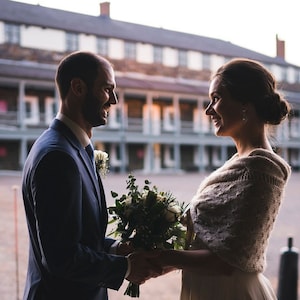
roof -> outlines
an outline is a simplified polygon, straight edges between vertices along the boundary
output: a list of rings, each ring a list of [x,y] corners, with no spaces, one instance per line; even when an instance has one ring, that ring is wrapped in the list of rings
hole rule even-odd
[[[208,93],[208,83],[204,84],[187,84],[174,79],[170,81],[158,79],[151,79],[147,78],[147,80],[135,78],[133,77],[116,75],[117,88],[137,89],[159,91],[188,94],[201,95]],[[0,76],[7,80],[16,78],[23,79],[32,80],[47,81],[54,83],[56,69],[57,65],[48,64],[44,64],[33,62],[16,61],[0,59]]]
[[[77,33],[83,33],[105,37],[111,37],[136,42],[151,43],[149,44],[179,48],[185,50],[192,50],[204,53],[221,55],[227,57],[244,57],[257,60],[267,64],[275,64],[287,66],[296,66],[287,62],[279,57],[271,57],[233,44],[228,41],[186,33],[154,27],[114,20],[107,16],[93,16],[44,7],[40,5],[32,5],[14,1],[6,0],[0,0],[0,20],[19,24],[32,25],[48,28],[52,28]]]

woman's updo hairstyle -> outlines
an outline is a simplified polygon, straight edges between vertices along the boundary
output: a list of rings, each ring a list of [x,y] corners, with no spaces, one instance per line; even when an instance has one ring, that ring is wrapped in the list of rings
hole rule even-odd
[[[277,125],[289,115],[290,107],[286,100],[277,90],[276,81],[272,74],[261,64],[256,61],[241,58],[239,59],[233,59],[219,68],[212,78],[218,77],[220,78],[222,86],[226,87],[229,92],[234,99],[243,103],[252,102],[258,115],[263,122],[267,124]]]

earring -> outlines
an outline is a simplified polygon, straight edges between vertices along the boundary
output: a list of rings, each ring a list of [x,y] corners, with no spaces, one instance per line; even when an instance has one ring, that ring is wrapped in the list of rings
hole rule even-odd
[[[246,109],[243,109],[242,112],[242,120],[243,122],[247,122],[248,120],[246,113]]]

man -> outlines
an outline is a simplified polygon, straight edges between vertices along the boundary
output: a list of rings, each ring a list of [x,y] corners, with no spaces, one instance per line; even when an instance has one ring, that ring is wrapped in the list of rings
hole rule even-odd
[[[118,290],[124,279],[140,284],[159,273],[149,264],[144,253],[133,253],[126,257],[118,254],[128,255],[129,249],[116,246],[116,241],[105,237],[107,222],[107,211],[104,192],[99,175],[95,172],[94,164],[85,148],[91,143],[92,127],[106,124],[110,106],[118,103],[114,90],[116,86],[113,69],[109,62],[103,58],[88,52],[75,52],[63,59],[57,69],[56,82],[61,98],[59,113],[48,129],[37,139],[30,152],[24,167],[22,189],[30,240],[28,271],[24,295],[24,300],[97,300],[107,299],[107,288]]]

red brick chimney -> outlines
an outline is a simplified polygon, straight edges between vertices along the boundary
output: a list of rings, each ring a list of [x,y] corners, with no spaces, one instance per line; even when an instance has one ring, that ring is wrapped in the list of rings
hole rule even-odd
[[[103,16],[110,17],[110,2],[101,2],[100,5],[100,15]]]
[[[285,59],[285,41],[279,39],[277,33],[276,36],[276,54],[277,52],[276,56],[281,58]]]

